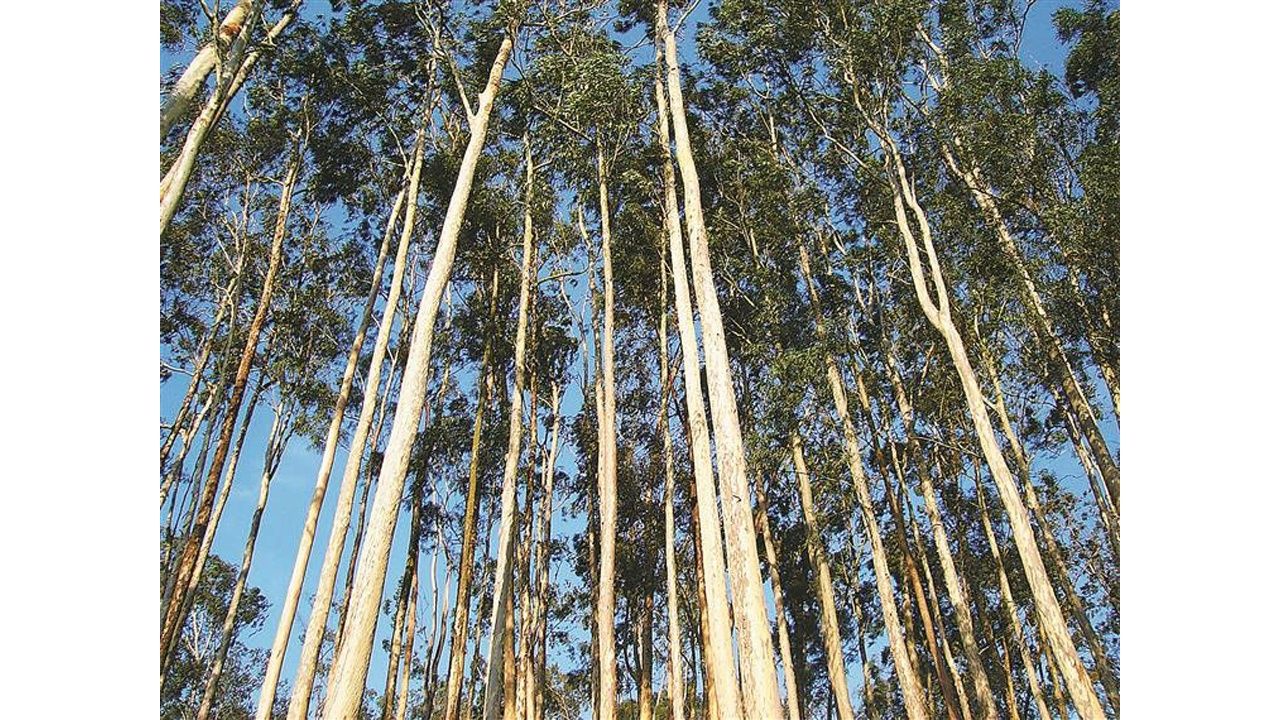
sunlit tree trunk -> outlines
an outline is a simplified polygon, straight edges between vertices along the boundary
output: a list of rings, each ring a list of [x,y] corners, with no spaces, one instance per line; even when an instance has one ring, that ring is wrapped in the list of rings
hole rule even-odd
[[[552,503],[561,420],[560,409],[560,387],[553,382],[551,400],[552,428],[548,447],[545,453],[542,471],[542,505],[540,515],[541,521],[539,551],[536,572],[538,587],[536,597],[537,610],[535,614],[537,624],[534,636],[534,647],[532,652],[536,654],[532,684],[533,699],[529,709],[529,720],[541,720],[544,716],[544,703],[546,672],[548,613],[550,598],[550,565],[552,518]]]
[[[351,522],[353,504],[366,444],[368,440],[374,412],[378,402],[378,389],[403,282],[416,214],[419,182],[424,151],[425,130],[420,130],[416,141],[405,199],[405,213],[387,298],[384,305],[365,380],[364,394],[359,414],[352,436],[335,507],[334,516],[307,624],[289,701],[287,720],[306,720],[322,641],[330,612],[338,571]],[[269,720],[291,628],[282,623],[277,629],[256,710],[255,720]],[[350,563],[355,566],[358,555],[353,552]]]
[[[201,541],[208,528],[218,483],[223,471],[237,418],[264,325],[266,321],[281,261],[293,191],[300,170],[301,153],[295,149],[289,160],[282,186],[266,274],[255,314],[247,330],[245,342],[232,386],[226,414],[220,431],[218,444],[196,508],[193,531],[187,538],[175,572],[175,592],[167,606],[160,633],[160,654],[162,667],[175,642],[178,634],[186,619],[187,588],[192,578]]]
[[[667,663],[671,718],[675,720],[685,720],[684,699],[684,679],[681,655],[682,638],[680,625],[676,563],[674,505],[674,463],[668,409],[674,383],[674,376],[670,374],[668,356],[668,285],[665,259],[659,257],[662,276],[662,290],[659,318],[658,346],[660,369],[659,382],[661,387],[658,422],[663,444],[662,448],[664,471],[664,547],[666,570],[667,613],[669,654]],[[664,235],[664,245],[670,238]]]
[[[943,337],[960,381],[978,440],[1009,516],[1013,534],[1034,599],[1041,626],[1050,641],[1050,647],[1058,663],[1069,671],[1065,673],[1067,687],[1083,720],[1102,720],[1104,714],[1087,672],[1074,645],[1036,544],[1029,517],[995,436],[978,381],[970,363],[962,336],[952,319],[949,294],[933,244],[929,222],[918,202],[895,142],[882,127],[876,126],[874,130],[886,148],[886,161],[893,164],[889,173],[898,230],[906,247],[915,293],[927,320]],[[925,276],[915,233],[910,227],[906,212],[907,204],[911,207],[929,263],[929,281]]]
[[[939,561],[943,571],[944,584],[956,618],[963,648],[978,701],[978,714],[986,720],[995,720],[998,714],[995,699],[978,646],[968,594],[961,582],[937,500],[937,493],[930,473],[923,460],[923,452],[914,434],[914,411],[903,389],[892,349],[886,347],[886,359],[891,373],[895,399],[907,436],[907,442],[916,462],[920,489]]]
[[[224,92],[220,92],[221,81],[207,100],[195,122],[189,129],[179,154],[161,179],[159,190],[162,206],[162,228],[168,225],[163,219],[165,202],[167,197],[171,205],[170,216],[175,213],[199,153],[208,135],[217,125],[266,50],[296,17],[300,0],[295,0],[266,34],[260,44],[247,52]],[[180,186],[171,195],[170,190],[176,181]]]
[[[1068,403],[1078,419],[1093,456],[1101,471],[1113,505],[1119,510],[1120,474],[1082,390],[1076,373],[1067,357],[1052,321],[1049,316],[1035,282],[989,187],[977,167],[961,168],[948,147],[944,144],[943,155],[952,171],[962,179],[977,204],[995,230],[1000,248],[1016,274],[1024,303],[1027,307],[1036,337],[1062,387]]]
[[[1104,687],[1108,704],[1117,710],[1119,702],[1118,676],[1111,667],[1108,656],[1099,639],[1073,581],[1074,575],[1069,568],[1040,504],[1032,479],[1030,461],[1011,420],[998,374],[993,363],[987,367],[993,384],[995,401],[994,405],[1001,428],[1019,469],[1025,501],[1040,530],[1039,539],[1050,560],[1050,568],[1054,573],[1054,580],[1058,589],[1063,595],[1093,658],[1097,674]]]
[[[762,478],[758,476],[755,488],[758,526],[762,538],[774,601],[779,657],[782,668],[786,696],[787,720],[800,720],[799,695],[792,656],[790,637],[785,611],[785,599],[778,567],[778,561],[768,517],[768,506]]]
[[[374,266],[373,279],[347,356],[323,450],[314,488],[304,521],[290,578],[282,603],[280,617],[268,660],[267,677],[273,683],[278,678],[293,626],[312,549],[320,514],[326,495],[356,369],[377,298],[381,290],[384,267],[394,229],[407,193],[403,188],[396,196]],[[362,446],[352,445],[352,452],[358,455],[363,450]],[[376,384],[369,389],[376,396]]]
[[[1002,556],[987,509],[984,491],[978,478],[975,478],[975,485],[984,533],[996,567],[1002,606],[1005,612],[1007,622],[1013,637],[1011,641],[1017,649],[1028,681],[1028,685],[1035,702],[1040,720],[1047,720],[1051,718],[1039,680],[1035,665],[1031,657],[1026,637],[1005,569]]]
[[[451,270],[476,167],[485,143],[489,120],[503,72],[514,41],[515,25],[505,33],[474,114],[470,115],[471,132],[419,306],[403,380],[370,517],[369,528],[356,575],[348,621],[347,637],[333,663],[333,677],[324,715],[325,720],[353,717],[359,706],[367,674],[379,604],[406,471],[425,401],[426,382],[437,313]]]
[[[701,190],[687,125],[675,37],[667,26],[665,0],[658,0],[657,35],[664,40],[670,110],[678,164],[684,188],[685,218],[689,239],[694,290],[699,310],[711,412],[716,438],[716,456],[721,486],[729,576],[734,598],[733,609],[738,640],[738,656],[742,671],[743,713],[759,720],[781,720],[783,713],[778,690],[770,629],[764,603],[764,594],[737,408],[719,305],[711,267],[706,228],[701,205]]]
[[[214,39],[201,47],[171,89],[162,104],[160,120],[160,137],[162,141],[176,122],[181,117],[204,86],[208,76],[217,64],[219,55],[226,52],[233,41],[241,35],[243,28],[247,39],[249,28],[245,26],[245,21],[252,11],[260,11],[261,2],[254,0],[239,0],[220,23]]]
[[[663,170],[665,227],[667,232],[682,357],[690,453],[694,467],[695,491],[697,514],[695,521],[701,553],[700,568],[705,599],[701,615],[708,625],[704,634],[704,658],[708,672],[708,704],[719,720],[737,720],[743,716],[734,659],[728,601],[724,581],[726,570],[720,530],[721,523],[716,501],[716,490],[710,456],[710,440],[703,404],[697,338],[692,311],[675,186],[675,172],[670,158],[667,118],[676,114],[673,108],[669,114],[667,104],[667,84],[660,81],[656,84],[659,136],[664,150]],[[665,52],[669,44],[674,55],[674,41],[666,30],[666,2],[659,0],[657,10],[659,52]],[[668,77],[673,71],[678,74],[678,67],[668,68]]]
[[[597,142],[596,154],[603,274],[603,300],[600,357],[603,414],[599,417],[598,442],[600,469],[598,476],[600,512],[600,561],[595,619],[599,646],[599,708],[597,718],[612,718],[616,715],[617,687],[614,630],[615,596],[615,546],[617,515],[616,407],[614,369],[614,293],[611,251],[610,215],[603,150]]]
[[[826,654],[828,675],[838,717],[842,720],[853,720],[854,714],[849,696],[838,617],[836,612],[834,587],[813,499],[809,471],[804,458],[799,433],[792,431],[789,442],[792,461],[795,472],[804,525],[807,554],[815,571],[816,592],[820,608],[820,629]]]
[[[523,396],[526,380],[526,351],[530,298],[536,278],[531,205],[534,175],[530,145],[526,136],[525,148],[526,184],[520,291],[514,352],[513,387],[510,396],[508,439],[501,490],[501,513],[492,605],[490,642],[487,654],[488,666],[484,700],[484,720],[496,720],[499,695],[509,695],[502,691],[504,666],[502,661],[507,632],[502,631],[508,620],[508,611],[512,602],[513,558],[517,530],[516,477],[521,451]],[[510,53],[512,30],[504,41],[505,52]]]
[[[873,567],[891,654],[903,696],[905,709],[910,720],[923,720],[930,717],[923,690],[901,629],[883,537],[872,501],[870,490],[845,392],[843,379],[833,356],[828,352],[824,356],[828,385],[841,426],[844,446],[844,459],[853,480],[854,489],[866,533],[871,543]],[[806,251],[801,247],[802,274],[811,279]],[[820,336],[825,336],[820,313],[815,316]],[[811,304],[815,296],[810,285]]]

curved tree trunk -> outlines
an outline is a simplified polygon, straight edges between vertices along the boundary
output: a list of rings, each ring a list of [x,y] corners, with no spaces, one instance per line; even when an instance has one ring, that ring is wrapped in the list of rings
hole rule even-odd
[[[963,181],[996,233],[999,245],[1006,259],[1016,271],[1023,300],[1029,312],[1035,334],[1066,396],[1068,403],[1078,419],[1093,456],[1101,471],[1113,505],[1118,511],[1120,506],[1120,479],[1118,466],[1112,457],[1091,409],[1046,309],[1037,287],[1007,224],[993,198],[993,194],[976,167],[964,171],[960,168],[949,148],[944,144],[943,153],[948,165]]]
[[[949,294],[933,244],[928,219],[917,201],[895,141],[879,126],[873,128],[884,145],[896,171],[889,174],[898,229],[906,247],[915,293],[926,318],[943,337],[960,381],[978,440],[1009,515],[1014,537],[1035,602],[1040,624],[1050,641],[1051,650],[1061,666],[1070,670],[1065,673],[1066,685],[1083,720],[1102,720],[1104,713],[1071,637],[1039,552],[1026,508],[1020,497],[1014,480],[996,440],[981,390],[969,360],[963,339],[951,317]],[[923,270],[915,235],[908,222],[905,204],[909,204],[915,217],[927,255],[933,292],[938,297],[935,305]]]

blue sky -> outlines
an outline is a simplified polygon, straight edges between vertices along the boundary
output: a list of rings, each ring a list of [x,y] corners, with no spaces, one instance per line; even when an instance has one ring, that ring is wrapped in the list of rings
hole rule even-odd
[[[258,540],[249,583],[261,589],[271,603],[264,629],[244,640],[249,647],[269,648],[278,621],[280,600],[289,579],[303,519],[314,484],[320,453],[299,438],[288,446],[274,482]],[[234,488],[214,541],[213,552],[229,562],[238,563],[257,497],[266,435],[271,422],[271,409],[264,398],[247,436]],[[323,510],[307,577],[282,676],[291,682],[300,644],[298,637],[304,627],[329,531],[346,448],[340,448]],[[1062,0],[1041,0],[1031,10],[1022,51],[1023,59],[1033,67],[1043,66],[1059,74],[1066,53],[1057,41],[1050,19],[1055,9],[1080,5]],[[1069,447],[1056,456],[1042,454],[1036,458],[1037,468],[1051,469],[1077,493],[1081,492],[1079,467]],[[400,574],[397,567],[405,554],[407,517],[398,524],[383,599],[392,596]],[[425,554],[422,561],[419,647],[424,645],[432,600],[427,572],[431,557]],[[160,386],[161,415],[172,418],[186,388],[181,376]],[[374,652],[367,685],[381,692],[386,672],[386,655],[378,649]],[[577,384],[567,387],[562,409],[566,427],[583,403]],[[582,518],[567,518],[557,512],[552,530],[558,538],[582,531]],[[558,466],[571,476],[576,475],[573,448],[562,448],[567,432],[562,431],[562,447]],[[848,657],[850,683],[854,698],[860,697],[861,676],[855,653]],[[692,57],[691,28],[686,28],[681,41],[682,54],[687,63]],[[190,56],[189,51],[176,57],[162,51],[160,64],[164,70]],[[377,637],[378,648],[389,633],[390,618],[381,617]],[[704,1],[692,16],[695,24],[705,20],[710,3]],[[474,387],[474,371],[468,370],[456,379],[465,388]],[[1119,435],[1114,423],[1108,416],[1103,431],[1110,441]],[[639,48],[635,54],[636,62],[648,62],[652,52],[647,48]],[[563,583],[572,573],[564,567],[557,569]],[[446,588],[442,562],[437,581],[441,588]],[[315,4],[327,15],[328,2]],[[878,655],[878,646],[869,649]]]

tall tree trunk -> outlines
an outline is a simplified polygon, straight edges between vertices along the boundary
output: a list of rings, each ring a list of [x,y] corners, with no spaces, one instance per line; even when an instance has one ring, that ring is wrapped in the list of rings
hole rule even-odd
[[[785,599],[778,566],[778,561],[768,517],[768,505],[762,477],[758,476],[755,489],[759,530],[762,537],[775,607],[779,657],[781,663],[786,693],[787,720],[800,720],[799,692],[796,679],[789,633],[785,610]]]
[[[963,648],[977,696],[979,715],[986,720],[995,720],[998,713],[995,698],[978,647],[968,594],[961,582],[951,550],[932,478],[924,461],[924,454],[914,433],[915,423],[914,411],[904,391],[892,349],[886,346],[886,355],[896,402],[906,434],[908,446],[915,460],[920,489],[938,557],[943,570],[944,583],[955,614]]]
[[[502,40],[474,114],[470,116],[471,136],[462,161],[419,307],[400,393],[400,400],[395,413],[371,513],[369,532],[357,572],[351,609],[348,618],[350,641],[344,642],[334,662],[333,674],[335,678],[325,710],[325,720],[351,717],[356,713],[363,693],[391,542],[410,453],[416,436],[425,399],[426,379],[437,312],[449,277],[477,163],[484,145],[491,112],[505,66],[513,45],[516,27],[510,25]]]
[[[739,720],[744,714],[735,667],[728,603],[724,580],[726,574],[715,483],[710,456],[710,440],[703,404],[697,339],[688,284],[668,132],[667,117],[676,115],[667,108],[667,83],[656,82],[659,135],[664,150],[663,169],[665,225],[667,232],[681,349],[688,421],[689,450],[694,468],[697,538],[701,552],[700,569],[705,600],[701,614],[707,625],[704,635],[704,658],[708,673],[707,689],[708,703],[718,720]],[[667,44],[675,44],[666,29],[666,2],[659,0],[657,4],[657,32],[658,52],[665,52]],[[668,77],[674,70],[678,87],[678,67],[668,69]],[[710,698],[712,690],[715,694],[714,705]]]
[[[218,691],[218,686],[230,646],[233,640],[237,612],[246,586],[262,517],[267,503],[270,485],[276,473],[286,445],[292,433],[292,422],[287,413],[283,418],[278,404],[269,434],[257,505],[252,517],[240,568],[224,620],[218,651],[205,684],[202,700],[196,716],[197,720],[208,720]]]
[[[997,572],[1001,600],[1007,622],[1013,636],[1012,641],[1017,649],[1026,675],[1031,693],[1035,701],[1040,720],[1052,720],[1039,681],[1035,665],[1031,657],[1025,633],[1012,592],[1004,565],[1002,556],[987,509],[985,494],[979,479],[975,477],[975,486],[983,529]]]
[[[849,696],[838,617],[836,613],[834,587],[813,499],[809,471],[804,458],[799,434],[793,430],[790,436],[790,450],[796,477],[805,530],[806,552],[815,571],[816,592],[820,607],[820,628],[826,653],[827,669],[837,714],[840,720],[854,720],[854,713]]]
[[[1040,504],[1032,479],[1030,461],[1016,431],[1013,426],[1004,397],[998,374],[992,364],[987,367],[993,383],[997,416],[1018,468],[1022,482],[1025,501],[1040,530],[1039,538],[1050,560],[1050,568],[1055,574],[1053,578],[1057,587],[1061,591],[1093,657],[1096,672],[1104,687],[1108,704],[1114,711],[1118,710],[1119,700],[1118,676],[1112,668],[1107,654],[1095,630],[1073,581],[1074,575],[1067,564]]]
[[[738,657],[742,668],[743,713],[759,720],[782,720],[783,712],[779,696],[770,630],[764,603],[764,593],[737,409],[718,299],[711,268],[706,227],[701,206],[700,185],[687,126],[675,37],[667,26],[666,0],[658,0],[657,35],[664,40],[668,90],[677,161],[684,187],[685,217],[689,238],[694,289],[700,315],[710,403],[716,438],[716,456],[722,490],[729,575],[734,597],[733,609],[738,637]]]
[[[300,0],[295,0],[257,46],[247,52],[235,73],[231,76],[225,92],[221,92],[222,81],[217,85],[185,137],[179,154],[161,179],[159,190],[162,206],[162,228],[167,227],[168,221],[164,220],[166,197],[170,205],[170,218],[176,211],[197,158],[209,133],[216,127],[261,57],[279,35],[284,31],[297,15]],[[169,193],[175,182],[180,183],[175,193]]]
[[[411,505],[410,534],[408,539],[405,566],[401,579],[396,622],[393,629],[392,644],[382,707],[382,720],[392,720],[407,686],[412,662],[412,652],[416,621],[416,607],[418,588],[418,562],[421,540],[421,477],[410,487]]]
[[[421,129],[416,141],[405,199],[405,213],[387,298],[384,305],[370,360],[360,412],[352,436],[335,507],[334,516],[307,624],[289,701],[287,720],[306,720],[325,629],[330,612],[337,575],[351,520],[356,487],[378,397],[378,389],[403,282],[416,215],[419,183],[424,152],[425,129]],[[273,642],[254,720],[269,720],[292,626],[281,623]],[[353,551],[350,563],[355,566],[358,556]],[[385,392],[390,393],[390,379]]]
[[[383,693],[381,694],[379,716],[380,720],[389,720],[394,709],[393,704],[401,657],[402,642],[408,599],[408,587],[401,582],[397,596],[396,608],[393,618],[388,656],[388,664]]]
[[[668,350],[668,283],[665,257],[659,256],[659,263],[662,276],[662,291],[659,312],[658,346],[661,390],[658,413],[658,424],[662,439],[662,451],[664,471],[664,552],[665,556],[668,636],[669,654],[667,663],[671,718],[675,720],[685,720],[684,701],[685,695],[683,670],[680,651],[682,640],[680,625],[676,563],[674,505],[674,465],[672,441],[669,423],[668,409],[675,377],[669,369]],[[670,242],[669,237],[664,234],[663,243]]]
[[[472,430],[467,493],[461,535],[462,542],[459,559],[459,579],[456,595],[453,628],[454,641],[451,645],[449,666],[447,672],[444,712],[445,720],[456,720],[459,716],[466,650],[466,629],[468,625],[476,539],[476,524],[479,507],[479,469],[484,416],[490,398],[493,383],[491,363],[492,355],[492,336],[495,331],[498,284],[498,270],[496,266],[491,276],[489,314],[481,366],[477,381],[477,408]]]
[[[163,236],[176,212],[200,150],[214,125],[215,117],[221,114],[223,106],[231,100],[229,89],[245,58],[250,31],[257,23],[262,11],[262,0],[246,0],[246,5],[236,35],[230,46],[211,95],[189,129],[181,149],[171,168],[172,177],[166,176],[161,184],[159,236]],[[201,79],[190,89],[194,92],[203,82],[208,73],[207,69]],[[162,141],[167,129],[162,115]],[[215,49],[214,56],[206,59],[215,61],[217,54]],[[176,114],[171,121],[177,119]]]
[[[261,373],[248,401],[244,420],[240,426],[234,446],[229,458],[217,500],[206,531],[202,539],[191,578],[186,594],[186,600],[182,611],[184,616],[189,612],[195,599],[195,590],[199,585],[224,510],[234,484],[242,448],[262,391],[265,385],[265,378]],[[167,673],[167,660],[162,669],[162,673]]]
[[[653,599],[652,593],[646,593],[639,603],[640,617],[636,624],[638,651],[638,677],[637,700],[639,720],[653,720],[652,661]]]
[[[501,661],[506,638],[503,629],[507,621],[507,611],[512,598],[513,562],[517,516],[516,499],[516,477],[521,451],[523,396],[526,379],[526,349],[530,298],[536,278],[531,205],[534,182],[534,171],[529,140],[525,135],[526,195],[524,218],[520,294],[514,352],[513,387],[510,397],[508,437],[501,492],[501,515],[493,596],[487,678],[484,700],[484,720],[496,720],[503,669]],[[504,40],[504,47],[509,54],[514,27]]]
[[[963,339],[952,319],[949,294],[933,244],[929,221],[917,200],[896,143],[883,128],[877,126],[874,130],[884,145],[896,172],[889,172],[897,224],[906,249],[914,287],[919,304],[930,324],[943,336],[962,387],[979,442],[1009,516],[1014,537],[1033,596],[1041,627],[1049,638],[1051,650],[1061,666],[1070,670],[1065,673],[1067,687],[1083,720],[1102,720],[1104,713],[1071,637],[1039,552],[1026,508],[995,437],[980,387],[969,360]],[[905,203],[911,206],[929,262],[931,283],[937,299],[935,303],[925,277],[915,236],[907,220]]]
[[[824,357],[828,385],[842,430],[844,459],[852,477],[854,488],[865,530],[871,543],[873,567],[891,654],[903,696],[905,709],[910,720],[924,720],[930,716],[916,669],[901,630],[883,538],[872,501],[869,485],[858,444],[858,440],[850,412],[842,375],[830,352],[825,352]],[[825,337],[824,325],[816,301],[816,290],[809,284],[810,300],[815,312],[816,326],[820,337]],[[801,245],[800,252],[802,275],[811,283],[807,252]]]
[[[529,720],[542,720],[544,711],[545,680],[547,647],[548,610],[550,599],[550,569],[552,514],[552,503],[561,419],[560,410],[560,387],[553,382],[551,400],[552,426],[549,445],[545,453],[542,474],[542,505],[540,515],[541,521],[539,550],[536,572],[538,583],[536,598],[537,609],[535,616],[537,625],[535,630],[533,651],[536,655],[532,685],[533,699],[530,707]]]
[[[603,149],[597,140],[596,156],[603,272],[603,314],[600,360],[603,395],[603,413],[599,418],[597,441],[600,460],[600,472],[597,477],[600,508],[600,568],[595,622],[599,641],[600,702],[598,718],[612,718],[616,715],[617,687],[614,630],[615,596],[615,569],[617,509],[616,407],[614,369],[614,294],[611,249],[610,215]]]
[[[200,544],[209,524],[218,483],[223,470],[246,385],[269,310],[276,278],[281,262],[293,189],[300,170],[301,152],[296,148],[290,158],[282,186],[266,274],[255,314],[248,328],[219,437],[219,441],[197,505],[193,532],[187,537],[175,576],[175,593],[168,603],[161,628],[160,645],[162,667],[186,619],[187,588],[192,578]]]
[[[406,195],[406,190],[402,189],[396,196],[374,266],[374,272],[366,302],[359,319],[339,387],[323,450],[314,488],[304,521],[290,578],[282,603],[280,617],[269,656],[266,676],[273,686],[278,678],[293,626],[312,549],[320,514],[326,495],[356,369],[377,298],[381,290],[384,267],[395,226]],[[352,453],[359,455],[364,446],[352,444]],[[376,395],[376,383],[370,389],[371,395]],[[327,618],[327,603],[324,610]]]

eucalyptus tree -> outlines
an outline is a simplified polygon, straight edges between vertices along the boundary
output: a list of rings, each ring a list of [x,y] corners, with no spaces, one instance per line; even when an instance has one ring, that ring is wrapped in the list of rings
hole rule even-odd
[[[519,13],[505,7],[494,12],[502,33],[502,40],[490,65],[488,77],[472,111],[470,101],[465,103],[471,136],[464,154],[414,325],[405,374],[379,478],[365,541],[355,578],[352,604],[348,617],[350,639],[342,643],[335,658],[324,718],[347,717],[354,713],[362,697],[379,602],[409,454],[424,403],[425,379],[436,318],[448,278],[474,175],[485,142],[489,120],[520,21]]]

